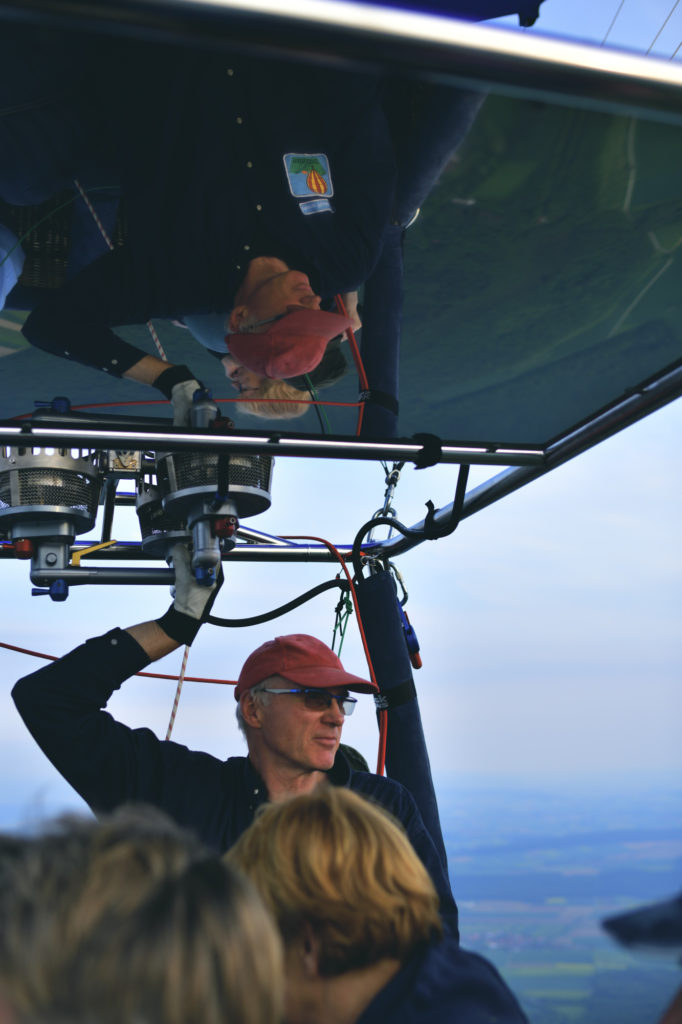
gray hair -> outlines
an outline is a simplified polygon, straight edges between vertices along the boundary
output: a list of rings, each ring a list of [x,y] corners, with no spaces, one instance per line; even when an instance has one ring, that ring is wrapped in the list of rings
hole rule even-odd
[[[255,700],[263,705],[268,705],[270,702],[270,694],[266,692],[265,688],[267,680],[263,680],[246,691],[253,696]],[[238,726],[243,735],[248,739],[248,735],[247,731],[248,727],[244,719],[240,698],[235,713]]]

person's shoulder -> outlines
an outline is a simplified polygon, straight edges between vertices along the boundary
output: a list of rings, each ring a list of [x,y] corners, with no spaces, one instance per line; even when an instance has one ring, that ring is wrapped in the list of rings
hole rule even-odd
[[[354,770],[351,775],[349,784],[351,789],[375,800],[395,812],[394,808],[401,808],[416,807],[414,799],[410,792],[399,782],[374,773]]]
[[[477,1024],[484,1021],[495,1021],[501,1024],[524,1024],[527,1020],[515,997],[494,966],[479,954],[462,949],[457,939],[446,931],[442,940],[433,942],[419,954],[410,994],[410,1003],[415,1021],[443,1024],[455,1018],[466,1024]]]
[[[188,769],[199,771],[203,769],[213,772],[218,772],[235,781],[240,781],[247,776],[247,759],[243,757],[231,757],[225,760],[205,751],[192,749],[173,740],[159,741],[170,758],[181,758]],[[143,731],[138,729],[137,732]]]

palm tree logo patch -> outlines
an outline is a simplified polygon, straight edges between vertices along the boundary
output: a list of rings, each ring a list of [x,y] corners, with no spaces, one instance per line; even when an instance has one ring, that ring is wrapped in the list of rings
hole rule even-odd
[[[331,197],[334,193],[328,158],[323,154],[291,154],[284,154],[284,164],[290,191],[295,198],[309,197]]]

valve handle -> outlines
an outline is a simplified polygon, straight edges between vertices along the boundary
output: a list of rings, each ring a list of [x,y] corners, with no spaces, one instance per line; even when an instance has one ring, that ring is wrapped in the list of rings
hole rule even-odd
[[[419,653],[420,647],[416,633],[409,621],[408,617],[401,604],[397,601],[402,623],[403,631],[411,663],[414,669],[418,669],[422,667],[422,660]]]
[[[56,579],[50,584],[49,588],[32,588],[31,592],[32,596],[38,596],[49,595],[52,601],[64,602],[68,597],[69,587],[64,579]]]
[[[194,569],[194,573],[197,584],[208,587],[213,585],[215,582],[215,569],[212,567],[199,566]]]

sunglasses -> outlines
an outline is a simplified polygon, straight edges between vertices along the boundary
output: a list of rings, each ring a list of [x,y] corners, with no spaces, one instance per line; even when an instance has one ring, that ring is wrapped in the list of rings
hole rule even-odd
[[[331,694],[324,689],[312,688],[293,688],[289,689],[271,688],[263,688],[264,692],[276,694],[302,695],[305,708],[316,711],[324,711],[330,708],[332,701],[336,701],[344,716],[350,716],[353,712],[357,699],[346,695]]]
[[[259,333],[263,327],[283,319],[290,314],[290,310],[284,313],[261,321],[254,322],[254,323],[240,328],[239,333]]]
[[[240,328],[238,333],[257,333],[262,332],[262,329],[268,325],[275,323],[295,313],[304,312],[317,312],[317,310],[304,306],[296,306],[292,304],[285,312],[267,319],[255,322],[254,323]]]

